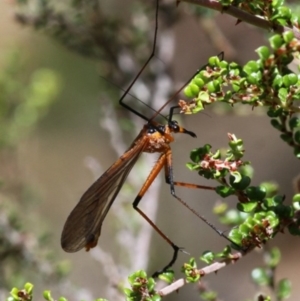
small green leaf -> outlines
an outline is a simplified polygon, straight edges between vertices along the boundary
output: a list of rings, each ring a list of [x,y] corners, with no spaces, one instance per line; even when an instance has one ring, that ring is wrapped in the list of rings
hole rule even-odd
[[[260,68],[259,64],[255,61],[252,60],[248,62],[243,68],[244,72],[248,75],[251,75],[252,73],[256,73]]]
[[[201,91],[198,96],[197,99],[199,99],[201,101],[206,102],[210,102],[210,97],[208,93],[204,91]]]
[[[256,51],[261,59],[263,60],[267,60],[269,58],[270,54],[270,52],[269,48],[265,46],[262,46],[257,49],[256,50]]]
[[[213,67],[216,66],[218,66],[220,64],[220,60],[218,56],[212,56],[214,57],[210,57],[208,61],[209,65]]]
[[[169,284],[173,283],[175,278],[174,271],[170,270],[168,270],[163,273],[159,275],[159,279],[164,281]]]
[[[200,258],[200,260],[208,264],[210,264],[214,261],[215,257],[214,253],[210,251],[207,251],[203,252]]]
[[[292,199],[293,203],[296,203],[294,202],[300,203],[300,193],[298,193],[294,195]]]
[[[185,96],[189,97],[187,98],[192,98],[196,97],[197,94],[194,94],[193,90],[191,86],[192,85],[188,85],[188,86],[184,88],[184,92]]]
[[[268,274],[265,269],[261,268],[257,268],[252,271],[251,276],[254,282],[259,285],[262,286],[268,285],[270,283],[270,279],[268,275]]]
[[[281,131],[284,129],[283,125],[276,119],[271,119],[271,121],[270,121],[272,126],[278,130]]]
[[[43,292],[43,296],[45,300],[50,301],[54,301],[54,300],[51,295],[51,291],[50,290],[46,290]]]
[[[276,268],[278,265],[281,259],[281,253],[279,248],[275,247],[273,247],[270,252],[267,253],[264,259],[265,259],[266,265],[271,268]]]
[[[271,47],[275,50],[276,50],[281,47],[284,43],[284,41],[281,35],[277,34],[273,36],[269,39],[269,40]]]
[[[288,94],[288,90],[285,88],[280,88],[278,92],[278,96],[282,103],[285,104],[286,102],[286,101]]]
[[[289,121],[289,126],[291,130],[292,128],[292,130],[296,128],[300,127],[300,118],[296,117],[292,117]]]
[[[247,188],[250,185],[251,181],[250,177],[241,175],[240,173],[236,172],[230,172],[230,176],[229,181],[231,186],[236,190],[243,190]]]
[[[272,7],[277,8],[278,8],[284,4],[284,0],[272,0]]]
[[[280,88],[283,84],[283,77],[279,74],[277,74],[274,78],[272,83],[272,87],[276,88]],[[278,117],[278,115],[276,116],[269,116],[272,117]],[[272,110],[271,107],[270,110]]]
[[[31,294],[33,290],[34,285],[30,283],[27,282],[24,286],[25,291],[29,294]]]
[[[251,186],[246,189],[246,193],[249,199],[252,200],[257,200],[262,201],[266,196],[266,191],[265,187],[261,186],[255,187],[256,186]]]
[[[151,297],[151,301],[161,301],[161,296],[158,294],[156,294]]]
[[[300,228],[298,224],[297,223],[293,223],[289,225],[288,228],[290,234],[294,236],[300,236]]]
[[[299,130],[294,133],[294,138],[295,142],[299,144],[300,142],[300,131]]]
[[[192,150],[190,154],[190,158],[193,162],[198,163],[202,160],[204,156],[210,152],[211,146],[212,145],[207,144],[200,148],[196,148]]]
[[[238,203],[237,205],[237,209],[242,212],[249,213],[256,209],[259,203],[257,202],[249,202],[247,203]]]
[[[156,284],[155,280],[151,277],[149,279],[148,277],[147,287],[149,292],[152,292],[154,289]]]
[[[196,85],[201,89],[204,85],[204,80],[203,82],[202,78],[196,76],[192,81],[192,83]],[[199,93],[198,91],[197,95]]]
[[[228,238],[237,245],[241,245],[242,238],[243,238],[241,233],[240,233],[238,229],[234,228],[235,229],[232,229],[228,235]],[[234,248],[234,245],[233,246]]]
[[[236,171],[235,172],[231,172],[230,175],[231,175],[230,179],[230,183],[232,186],[236,183],[239,183],[241,181],[242,177],[240,173]]]
[[[193,171],[191,170],[195,170],[199,168],[199,165],[198,164],[190,163],[186,163],[186,167],[190,170]]]
[[[221,196],[223,198],[225,198],[229,196],[234,194],[235,193],[235,189],[231,187],[225,186],[220,186],[216,187],[216,190],[215,190],[217,194]]]
[[[296,74],[292,73],[286,75],[284,75],[282,79],[283,80],[283,84],[287,87],[289,87],[296,84],[298,82],[298,78]]]
[[[295,146],[294,149],[294,154],[298,160],[299,158],[300,160],[300,147],[299,146]]]
[[[16,300],[20,299],[19,298],[18,293],[19,293],[19,289],[15,287],[10,291],[10,295]]]
[[[248,75],[247,80],[250,84],[257,84],[257,86],[260,82],[262,77],[262,75],[260,71],[258,72],[252,72],[252,73]]]
[[[291,282],[287,279],[283,279],[279,281],[277,288],[277,298],[280,300],[286,299],[290,297],[291,293]]]

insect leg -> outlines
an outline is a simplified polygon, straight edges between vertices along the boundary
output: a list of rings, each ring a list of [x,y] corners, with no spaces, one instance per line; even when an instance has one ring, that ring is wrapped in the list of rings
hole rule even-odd
[[[207,186],[193,184],[181,182],[175,182],[173,178],[172,156],[172,153],[170,149],[166,152],[165,169],[165,177],[166,183],[170,185],[170,190],[173,197],[174,197],[187,208],[194,214],[204,222],[217,233],[224,238],[232,243],[233,243],[224,233],[224,232],[218,229],[211,223],[202,215],[189,206],[189,205],[176,195],[175,190],[175,185],[176,185],[189,188],[197,188],[202,189],[215,190],[215,188]]]
[[[174,251],[173,256],[171,260],[163,269],[155,273],[151,276],[156,277],[162,273],[172,266],[175,262],[177,258],[178,254],[178,253],[181,249],[170,240],[157,226],[153,221],[149,219],[149,218],[138,206],[142,198],[152,183],[166,163],[166,153],[163,153],[159,158],[149,175],[133,203],[133,208],[145,219],[162,238],[172,247]]]
[[[147,121],[149,121],[149,119],[145,116],[124,102],[123,101],[126,96],[129,92],[146,67],[154,56],[155,54],[157,36],[158,28],[158,14],[159,4],[159,0],[156,0],[156,4],[155,23],[155,27],[154,34],[153,45],[150,56],[149,56],[147,60],[143,66],[134,78],[130,85],[128,87],[124,92],[120,99],[119,100],[119,104],[130,111],[143,119]]]

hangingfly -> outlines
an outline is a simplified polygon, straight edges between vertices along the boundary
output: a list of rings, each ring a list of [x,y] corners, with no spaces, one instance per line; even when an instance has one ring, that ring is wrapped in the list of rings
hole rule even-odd
[[[174,141],[173,134],[180,133],[187,134],[193,137],[197,137],[194,133],[185,129],[172,119],[174,110],[180,106],[171,107],[166,125],[159,124],[153,120],[162,110],[182,89],[181,89],[158,110],[151,119],[149,119],[122,101],[123,100],[154,55],[155,51],[158,26],[158,0],[156,2],[156,10],[154,40],[152,51],[150,56],[142,68],[128,87],[119,101],[120,105],[147,121],[140,133],[126,152],[97,180],[92,185],[83,195],[78,203],[68,217],[63,229],[61,239],[61,246],[67,252],[76,252],[84,248],[88,251],[97,245],[98,239],[101,233],[102,224],[112,204],[116,198],[129,173],[133,167],[142,152],[151,153],[160,153],[159,157],[135,199],[133,203],[133,207],[155,230],[162,237],[172,246],[174,252],[171,260],[161,271],[168,269],[176,260],[180,248],[171,241],[149,218],[138,206],[142,198],[163,167],[164,169],[166,182],[170,185],[171,194],[186,207],[201,219],[220,235],[225,236],[216,227],[209,222],[201,215],[191,208],[175,194],[175,185],[191,188],[197,188],[214,190],[213,187],[199,185],[187,183],[177,182],[173,181],[172,154],[170,144]],[[160,272],[154,274],[156,277]]]
[[[102,223],[107,213],[118,194],[132,168],[142,152],[153,153],[161,153],[160,157],[153,168],[135,200],[133,206],[139,213],[149,221],[145,215],[137,206],[143,196],[162,168],[165,167],[166,177],[170,176],[172,157],[171,149],[169,144],[174,141],[172,133],[183,133],[188,134],[193,137],[197,137],[195,134],[180,127],[176,121],[170,121],[168,125],[163,126],[152,122],[145,124],[143,128],[128,150],[87,190],[69,216],[66,222],[62,233],[61,244],[63,249],[68,252],[76,252],[83,248],[87,250],[96,246],[101,232]],[[167,237],[159,231],[168,242],[171,243]],[[169,182],[174,182],[170,178]]]

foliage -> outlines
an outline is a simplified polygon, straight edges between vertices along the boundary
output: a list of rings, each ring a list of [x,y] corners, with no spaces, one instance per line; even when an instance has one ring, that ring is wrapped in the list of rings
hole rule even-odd
[[[39,218],[32,213],[32,206],[37,197],[35,192],[28,184],[19,169],[18,162],[18,145],[34,128],[47,111],[59,91],[59,80],[56,74],[48,69],[38,69],[34,71],[29,79],[24,79],[21,70],[25,65],[21,60],[21,53],[13,50],[10,55],[6,57],[6,62],[2,67],[0,73],[0,127],[1,131],[0,140],[1,170],[0,215],[0,258],[1,262],[0,271],[0,288],[4,288],[23,283],[27,277],[34,277],[34,279],[60,279],[68,269],[65,263],[53,260],[53,253],[49,251],[47,247],[50,241],[48,232],[41,227],[33,233],[29,230],[34,223],[40,223]],[[37,277],[33,274],[40,275]]]
[[[124,289],[127,300],[159,300],[164,296],[189,283],[199,282],[203,277],[241,259],[257,247],[263,248],[265,256],[264,266],[255,268],[251,274],[253,282],[260,287],[268,286],[275,298],[281,301],[287,299],[291,293],[291,284],[286,278],[275,282],[275,273],[280,261],[280,251],[276,248],[268,250],[265,246],[268,241],[275,238],[277,233],[287,231],[294,236],[300,236],[299,202],[300,197],[297,193],[290,202],[279,192],[279,188],[267,181],[257,186],[251,185],[251,180],[253,168],[249,162],[243,160],[244,154],[243,140],[229,133],[229,148],[225,154],[220,150],[212,151],[213,147],[207,144],[191,152],[191,162],[186,165],[192,171],[196,171],[199,176],[216,182],[218,186],[213,187],[218,197],[225,198],[232,195],[237,199],[236,210],[228,210],[226,202],[218,205],[214,210],[222,223],[233,227],[228,236],[230,243],[223,251],[216,253],[208,250],[200,258],[207,266],[199,269],[194,257],[181,268],[185,279],[175,280],[172,271],[168,271],[160,276],[167,284],[165,288],[156,291],[155,280],[142,271],[138,271],[129,276],[129,288]],[[300,44],[300,19],[282,0],[264,1],[251,1],[223,0],[218,2],[207,1],[205,6],[233,14],[238,18],[238,22],[250,20],[252,24],[271,29],[275,32],[269,39],[269,46],[263,45],[256,50],[259,59],[250,61],[243,66],[235,62],[228,62],[220,56],[210,58],[207,66],[199,71],[184,89],[185,96],[192,100],[180,100],[179,105],[183,114],[194,114],[200,112],[210,105],[226,104],[232,107],[239,105],[250,105],[253,109],[263,107],[272,127],[279,132],[282,140],[292,148],[296,158],[300,158],[300,125],[299,114],[300,76],[288,68],[294,58],[299,58]],[[30,25],[51,35],[76,52],[93,58],[102,59],[109,53],[112,57],[102,67],[114,82],[124,84],[111,69],[108,63],[119,61],[115,51],[125,45],[134,49],[136,54],[140,54],[145,44],[143,28],[128,27],[111,19],[107,22],[99,14],[98,1],[90,1],[90,7],[85,7],[83,1],[72,1],[72,13],[67,16],[62,13],[57,13],[50,5],[49,1],[40,1],[37,15],[24,12],[28,1],[19,1],[24,11],[18,14],[18,20],[25,25]],[[24,119],[10,119],[3,127],[9,138],[1,143],[6,144],[15,138],[16,128],[20,129],[18,121],[32,126],[37,119],[31,111],[33,118]],[[13,289],[9,301],[32,300],[32,284],[26,284],[23,290]],[[38,103],[34,93],[44,93],[33,89],[30,99],[34,100],[18,110],[27,117],[27,110],[43,108],[44,102]],[[204,300],[217,300],[217,293],[202,285],[199,289],[200,297]],[[100,48],[96,41],[106,41],[114,39],[111,49]],[[256,300],[271,300],[271,296],[260,293]],[[50,301],[54,300],[49,291],[44,291],[44,299]],[[124,35],[125,28],[129,34],[126,42],[118,38]],[[51,87],[45,92],[47,108],[48,98],[51,93]],[[93,11],[98,13],[95,18],[86,18]],[[95,31],[95,28],[108,28],[102,31]],[[66,300],[61,296],[60,301]]]

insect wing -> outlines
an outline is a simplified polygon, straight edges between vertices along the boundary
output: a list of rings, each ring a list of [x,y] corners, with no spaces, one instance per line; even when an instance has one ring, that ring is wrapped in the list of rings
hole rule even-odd
[[[76,252],[85,247],[87,251],[91,248],[96,246],[101,230],[102,223],[107,213],[120,190],[130,171],[136,162],[144,148],[146,141],[145,139],[141,139],[140,143],[136,143],[115,162],[99,179],[95,181],[89,189],[85,192],[76,206],[72,211],[68,217],[63,230],[61,238],[61,247],[67,252]]]

